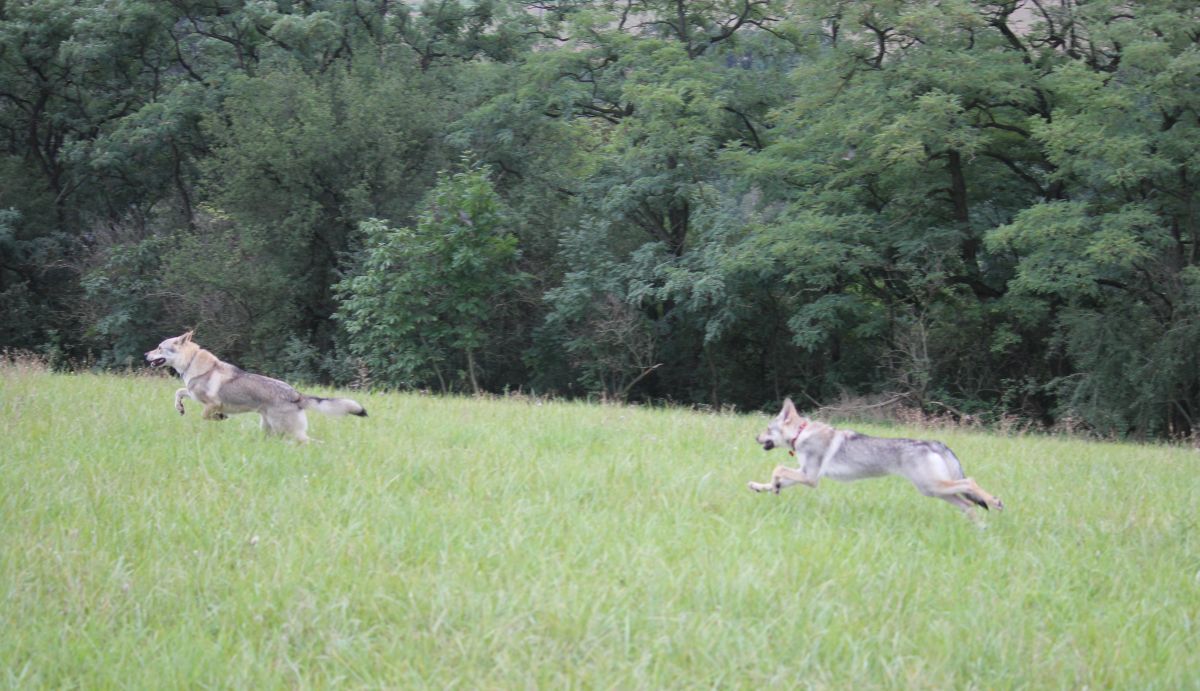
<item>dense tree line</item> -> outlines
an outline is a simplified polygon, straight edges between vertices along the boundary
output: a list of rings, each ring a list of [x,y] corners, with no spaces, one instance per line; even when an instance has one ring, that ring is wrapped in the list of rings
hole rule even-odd
[[[1070,417],[1101,433],[1166,436],[1200,430],[1200,9],[1190,0],[857,1],[853,0],[277,0],[0,0],[0,344],[105,367],[125,367],[161,338],[195,326],[203,343],[238,364],[291,378],[451,391],[506,390],[761,407],[789,394],[811,403],[871,393],[901,396],[912,405],[1050,422]]]

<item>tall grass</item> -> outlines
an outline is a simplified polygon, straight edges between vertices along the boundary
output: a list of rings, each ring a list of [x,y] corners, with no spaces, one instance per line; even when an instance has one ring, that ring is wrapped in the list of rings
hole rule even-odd
[[[752,443],[764,418],[560,403],[353,393],[370,411],[369,419],[309,417],[316,444],[301,446],[261,435],[254,415],[218,422],[200,420],[198,405],[181,419],[171,407],[175,379],[54,374],[11,366],[0,370],[0,680],[9,687],[124,687],[745,688],[1200,688],[1200,539],[1197,535],[1200,455],[1189,449],[939,432],[980,484],[1006,501],[1006,513],[987,516],[985,531],[896,478],[791,490],[780,496],[750,494],[746,480],[766,480],[783,453],[765,454]]]

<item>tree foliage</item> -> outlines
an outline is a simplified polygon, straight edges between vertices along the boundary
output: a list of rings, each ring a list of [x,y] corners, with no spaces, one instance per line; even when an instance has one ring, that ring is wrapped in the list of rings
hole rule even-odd
[[[504,341],[505,318],[511,318],[515,290],[524,279],[517,267],[517,239],[509,227],[508,213],[492,186],[487,167],[445,175],[423,203],[414,228],[392,229],[376,218],[362,223],[367,248],[358,273],[336,285],[341,305],[336,315],[348,333],[350,351],[365,362],[383,384],[412,387],[436,386],[444,392],[459,388],[464,381],[473,393],[480,393],[488,362],[498,360],[495,345]]]
[[[517,0],[241,2],[202,0],[37,0],[0,6],[0,345],[40,349],[112,366],[132,362],[148,343],[192,325],[226,358],[283,375],[342,382],[364,376],[380,384],[460,390],[532,389],[567,394],[767,407],[788,394],[812,401],[881,394],[929,409],[1081,422],[1104,434],[1191,435],[1200,427],[1200,226],[1196,217],[1200,111],[1200,15],[1190,2],[866,2],[838,0],[662,0],[521,2]],[[453,168],[468,150],[481,165]]]

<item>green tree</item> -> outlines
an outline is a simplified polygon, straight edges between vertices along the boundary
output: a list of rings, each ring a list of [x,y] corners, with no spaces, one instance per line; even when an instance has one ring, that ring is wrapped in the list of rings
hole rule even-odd
[[[1007,296],[1012,258],[986,251],[985,234],[1040,197],[1063,193],[1049,178],[1052,170],[1033,137],[1030,122],[1050,118],[1045,76],[1070,57],[1051,51],[1035,60],[1023,40],[1041,45],[1043,26],[1024,27],[1024,40],[1013,32],[1014,5],[812,2],[796,30],[811,39],[804,59],[791,74],[789,102],[773,111],[771,138],[761,152],[742,150],[725,153],[761,197],[762,211],[738,256],[756,252],[763,265],[749,268],[767,287],[771,302],[782,307],[791,339],[810,372],[802,386],[808,397],[824,401],[845,391],[901,393],[916,405],[982,408],[999,404],[1006,391],[1030,376],[1044,382],[1051,364],[1036,356],[1045,350],[1044,310]],[[1048,413],[1045,395],[1018,401],[1027,416]]]
[[[1043,199],[1019,212],[1012,223],[994,230],[988,238],[997,251],[1011,252],[1018,268],[1011,286],[1021,295],[1061,304],[1055,326],[1072,370],[1049,383],[1060,395],[1061,415],[1074,414],[1101,431],[1122,434],[1188,435],[1200,427],[1200,360],[1195,346],[1200,335],[1200,222],[1196,218],[1200,140],[1200,18],[1190,3],[1161,3],[1131,8],[1119,3],[1088,3],[1067,19],[1078,27],[1062,50],[1076,58],[1057,67],[1044,81],[1054,95],[1054,118],[1031,122],[1029,126],[1053,167],[1050,182],[1066,191],[1062,199]]]
[[[79,277],[93,247],[102,242],[112,226],[130,219],[135,224],[171,185],[173,161],[156,146],[127,148],[101,143],[152,105],[175,79],[169,74],[173,61],[163,38],[172,18],[158,4],[127,1],[113,3],[48,1],[0,4],[0,188],[0,209],[14,209],[20,218],[7,224],[7,241],[0,244],[0,290],[10,294],[25,314],[5,322],[26,324],[6,343],[28,347],[40,345],[52,330],[65,342],[68,352],[75,355],[89,325],[81,322]]]
[[[241,364],[296,378],[346,378],[355,352],[388,384],[466,390],[527,386],[564,393],[761,406],[788,394],[821,402],[847,395],[888,394],[930,410],[1077,420],[1110,434],[1181,435],[1195,431],[1200,410],[1196,169],[1199,18],[1183,0],[1150,3],[812,0],[430,1],[41,0],[0,6],[0,345],[42,348],[74,358],[93,350],[105,366],[129,362],[149,343],[184,325],[201,327],[207,344]],[[473,151],[489,172],[479,205],[501,210],[459,226],[439,208],[464,208],[479,169],[438,177],[463,151]],[[472,233],[491,222],[494,247]],[[479,286],[497,298],[482,313]],[[406,339],[403,353],[388,352],[393,337]],[[456,263],[494,271],[457,272]]]
[[[548,321],[538,332],[535,350],[552,358],[555,353],[565,355],[581,386],[611,396],[633,395],[635,383],[643,395],[666,394],[675,386],[694,387],[696,371],[711,372],[712,367],[694,365],[698,356],[713,361],[715,355],[694,346],[705,330],[702,314],[684,309],[664,287],[668,274],[692,265],[701,223],[717,218],[711,205],[727,171],[717,154],[725,146],[762,146],[765,127],[761,121],[774,95],[762,87],[764,74],[780,75],[785,61],[776,59],[789,44],[765,29],[779,22],[773,3],[641,2],[568,5],[543,33],[563,43],[530,56],[523,68],[521,100],[550,134],[572,139],[574,179],[557,182],[573,220],[560,226],[562,281],[547,290]],[[507,165],[522,176],[530,166]]]
[[[423,204],[415,227],[392,229],[379,219],[363,222],[367,245],[360,271],[336,285],[340,305],[337,316],[348,333],[350,352],[363,359],[376,380],[392,386],[419,387],[435,383],[442,392],[457,389],[464,378],[474,394],[484,390],[488,363],[496,360],[493,346],[502,341],[505,319],[516,307],[512,300],[525,276],[516,269],[519,253],[506,211],[491,182],[488,168],[476,168],[453,174],[445,174]]]

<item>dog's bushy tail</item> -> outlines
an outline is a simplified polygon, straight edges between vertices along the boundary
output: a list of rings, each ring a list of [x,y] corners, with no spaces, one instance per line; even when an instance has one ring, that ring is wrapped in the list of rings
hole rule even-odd
[[[367,413],[364,407],[355,401],[344,398],[327,398],[311,396],[304,396],[303,408],[313,408],[327,415],[353,415],[366,417]]]

